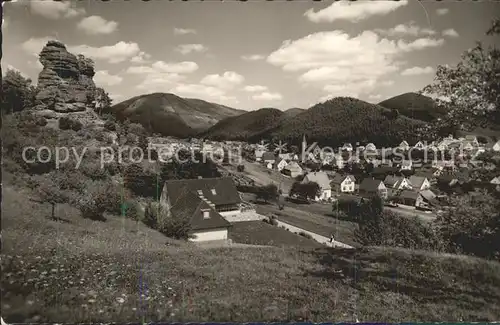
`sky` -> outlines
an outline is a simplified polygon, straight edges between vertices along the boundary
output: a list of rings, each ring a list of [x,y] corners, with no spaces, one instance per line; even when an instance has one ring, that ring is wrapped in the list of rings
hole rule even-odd
[[[475,45],[476,40],[487,40],[485,33],[500,7],[500,3],[492,1],[476,2],[399,1],[363,0],[355,2],[309,1],[202,1],[79,1],[63,2],[18,0],[4,5],[2,30],[3,34],[3,48],[2,69],[15,68],[35,82],[42,67],[37,56],[49,38],[59,40],[74,54],[82,54],[94,59],[96,74],[93,81],[108,92],[115,103],[140,95],[156,92],[173,93],[182,97],[197,98],[245,110],[273,107],[283,110],[294,107],[306,108],[332,97],[349,96],[375,103],[406,92],[417,91],[432,82],[437,65],[457,64],[463,51]]]

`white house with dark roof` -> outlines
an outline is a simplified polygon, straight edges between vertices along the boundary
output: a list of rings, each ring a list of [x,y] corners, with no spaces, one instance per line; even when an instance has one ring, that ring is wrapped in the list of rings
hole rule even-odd
[[[410,147],[407,141],[403,140],[399,145],[398,148],[402,150],[409,150],[410,148]]]
[[[371,143],[368,143],[365,147],[365,151],[373,152],[377,151],[377,146],[376,148],[375,144]]]
[[[387,175],[385,179],[384,180],[384,185],[388,188],[398,190],[408,189],[412,189],[411,183],[410,183],[409,179],[403,176],[399,176]]]
[[[422,176],[412,175],[411,177],[410,175],[409,181],[413,189],[413,190],[418,191],[429,189],[431,187],[431,183],[430,182],[427,178]]]
[[[301,166],[295,161],[291,161],[281,172],[285,175],[289,176],[293,178],[303,174],[303,170]]]
[[[278,158],[278,163],[276,165],[277,169],[279,170],[277,171],[282,171],[288,164],[287,160],[280,158],[279,160]]]
[[[355,190],[355,177],[352,175],[343,175],[336,173],[330,183],[332,191],[338,193],[353,193]]]
[[[414,149],[419,150],[423,150],[427,147],[426,146],[422,141],[418,141],[413,147]]]
[[[320,188],[320,192],[319,196],[316,197],[316,201],[329,199],[331,196],[331,189],[330,180],[328,176],[325,172],[313,172],[305,175],[304,180],[303,178],[302,183],[306,183],[313,182],[318,184]]]
[[[200,241],[227,240],[228,236],[228,231],[231,224],[224,218],[236,215],[241,214],[241,199],[232,178],[228,177],[210,178],[175,180],[170,180],[165,182],[160,199],[160,206],[165,212],[167,217],[181,217],[188,218],[191,222],[191,241]]]
[[[346,143],[342,146],[342,150],[347,151],[352,151],[353,149],[353,147],[351,143]]]
[[[491,149],[492,151],[496,152],[500,152],[500,140],[498,141],[494,144],[493,145]]]

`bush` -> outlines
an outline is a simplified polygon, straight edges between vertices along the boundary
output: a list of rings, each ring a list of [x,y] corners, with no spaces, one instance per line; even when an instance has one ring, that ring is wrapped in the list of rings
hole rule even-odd
[[[106,179],[109,175],[106,169],[105,168],[101,168],[100,163],[96,162],[84,162],[81,167],[81,171],[84,175],[93,180],[102,180]]]
[[[166,210],[165,210],[156,202],[151,202],[146,207],[143,222],[150,227],[159,231],[165,235],[165,236],[177,239],[188,239],[191,228],[191,222],[189,216],[170,214],[172,215],[168,215]]]
[[[83,218],[88,219],[101,221],[105,220],[103,214],[104,210],[102,206],[97,198],[93,196],[88,196],[90,197],[85,197],[80,201],[79,206],[80,211]]]
[[[83,194],[79,203],[79,207],[82,214],[82,217],[94,220],[105,220],[103,214],[105,212],[116,215],[120,215],[122,211],[122,204],[126,195],[116,184],[102,183],[97,183],[93,182],[93,183],[88,184],[86,193]]]
[[[116,124],[111,120],[107,120],[104,125],[104,128],[107,130],[112,131],[116,131]]]
[[[142,216],[141,210],[139,206],[139,203],[135,201],[128,201],[127,203],[126,201],[124,208],[124,212],[126,217],[136,221],[139,221],[143,219]]]
[[[313,239],[311,235],[302,231],[298,233],[299,235],[308,239]]]
[[[237,171],[240,172],[244,172],[244,165],[238,165],[237,167]]]
[[[122,209],[123,203],[128,195],[121,187],[115,184],[111,184],[107,183],[102,185],[97,189],[96,193],[100,199],[99,203],[102,206],[103,210],[111,214],[118,215],[122,214]]]
[[[61,117],[58,122],[59,128],[59,129],[63,130],[67,130],[71,129],[72,124],[72,120],[69,118],[65,117]]]
[[[135,194],[139,196],[146,197],[155,197],[158,191],[157,186],[158,181],[157,180],[158,176],[150,170],[145,171],[141,165],[133,164],[126,167],[124,175],[125,179],[125,186],[129,189]]]
[[[64,130],[68,130],[79,131],[81,130],[83,126],[81,122],[67,117],[61,117],[59,120],[58,125],[59,123],[59,129]]]

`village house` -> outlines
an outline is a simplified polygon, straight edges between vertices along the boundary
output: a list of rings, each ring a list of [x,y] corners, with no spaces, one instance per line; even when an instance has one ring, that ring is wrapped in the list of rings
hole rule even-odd
[[[191,221],[191,241],[199,241],[228,240],[228,230],[231,225],[225,218],[226,217],[237,215],[241,213],[240,207],[241,201],[240,197],[232,178],[227,177],[222,178],[208,178],[176,180],[170,180],[165,182],[160,199],[160,205],[166,212],[166,217],[179,216],[187,218]]]
[[[260,147],[257,147],[254,152],[255,154],[255,158],[257,162],[258,162],[262,161],[262,157],[263,155],[266,151],[266,150]]]
[[[288,165],[281,171],[283,174],[291,177],[294,178],[303,174],[303,170],[301,166],[295,161],[291,161],[293,162],[288,163]]]
[[[426,146],[422,141],[418,141],[413,147],[414,149],[419,150],[423,150],[427,147]]]
[[[333,166],[334,166],[338,169],[343,169],[345,167],[346,163],[346,162],[343,157],[339,154],[335,155],[332,162]]]
[[[353,148],[352,144],[348,143],[345,143],[342,147],[342,151],[349,151],[349,152],[353,150]]]
[[[409,183],[410,183],[413,189],[413,190],[418,191],[429,189],[431,186],[430,181],[425,177],[413,175],[409,177]]]
[[[277,163],[276,166],[278,170],[278,171],[282,171],[288,164],[288,162],[284,159],[280,158]]]
[[[466,135],[465,138],[466,141],[470,143],[473,147],[479,147],[479,142],[477,138],[477,136],[473,135]]]
[[[360,195],[367,197],[378,196],[385,199],[388,197],[388,192],[386,187],[382,181],[372,178],[365,178],[361,183],[359,186],[359,191]]]
[[[388,188],[397,190],[410,189],[412,188],[410,182],[407,178],[403,176],[399,176],[387,175],[384,181],[384,185]]]
[[[398,202],[404,205],[416,208],[429,208],[433,207],[438,206],[437,199],[436,201],[436,196],[431,190],[426,190],[418,192],[409,190],[403,190],[398,196]]]
[[[490,181],[490,183],[496,191],[500,191],[500,176],[498,176],[494,178]]]
[[[355,190],[355,177],[351,175],[343,175],[336,173],[330,183],[332,191],[338,194],[339,193],[353,193]]]
[[[365,147],[365,151],[372,152],[376,152],[377,150],[376,146],[374,146],[376,145],[372,143],[368,143]]]
[[[291,153],[279,153],[278,156],[281,159],[288,160],[292,160],[293,158],[293,154]]]
[[[410,147],[407,141],[403,140],[399,145],[398,148],[405,151],[410,149]]]
[[[313,172],[305,175],[304,180],[303,178],[302,183],[306,183],[313,182],[318,184],[320,188],[320,194],[315,199],[316,201],[329,199],[331,196],[331,189],[330,180],[328,176],[325,172]]]
[[[500,140],[496,142],[492,147],[492,151],[496,152],[500,152]]]
[[[265,166],[269,169],[273,169],[273,167],[276,161],[276,157],[274,153],[272,152],[264,152],[261,158],[261,160]]]

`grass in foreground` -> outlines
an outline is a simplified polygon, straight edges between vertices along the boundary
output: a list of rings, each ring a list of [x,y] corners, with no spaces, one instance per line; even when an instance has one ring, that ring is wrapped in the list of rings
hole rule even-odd
[[[68,222],[57,222],[44,218],[50,208],[29,201],[29,193],[22,193],[7,186],[3,187],[2,236],[3,240],[1,286],[2,316],[6,322],[123,322],[146,321],[239,321],[353,321],[356,317],[361,321],[493,321],[500,318],[500,263],[462,256],[452,256],[396,249],[370,248],[353,252],[327,249],[263,248],[233,248],[201,249],[189,244],[166,239],[160,234],[132,221],[110,216],[106,222],[82,220],[72,206],[60,206],[57,214]]]

